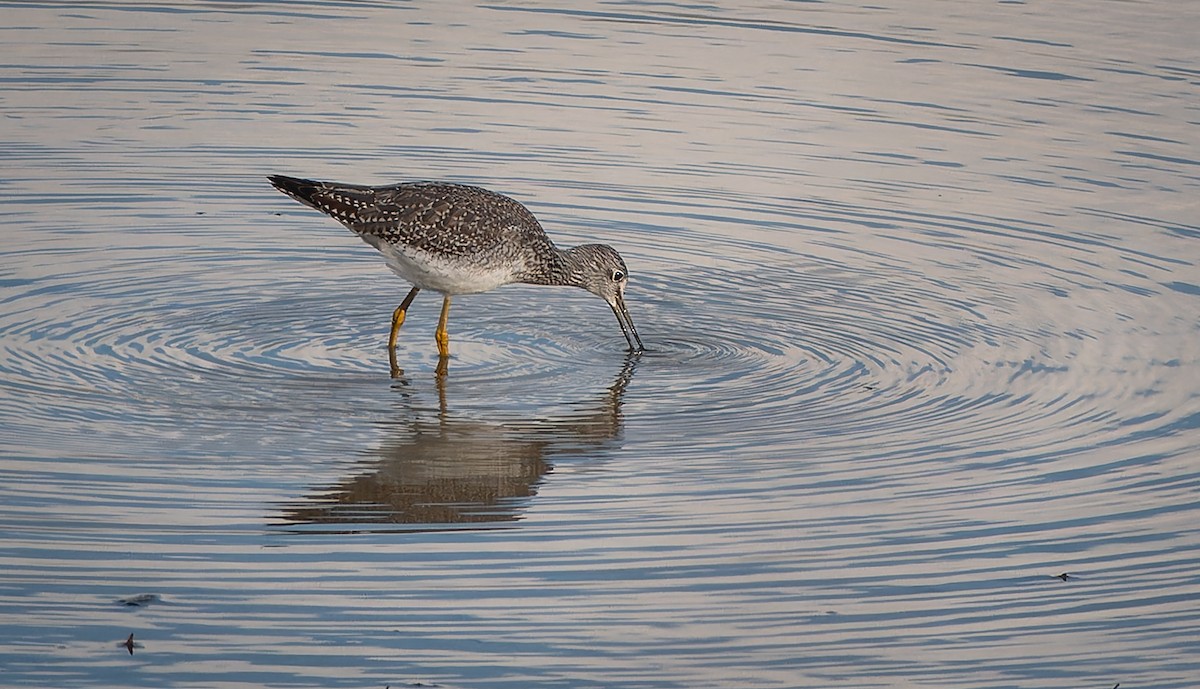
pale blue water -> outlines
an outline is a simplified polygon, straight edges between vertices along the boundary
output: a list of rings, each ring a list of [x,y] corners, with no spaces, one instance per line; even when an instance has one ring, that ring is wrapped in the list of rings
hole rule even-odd
[[[0,685],[48,687],[1046,687],[1195,687],[1200,673],[1200,403],[1200,205],[1198,11],[1185,3],[918,3],[863,6],[811,3],[765,5],[345,3],[5,4],[0,35]],[[433,331],[441,300],[421,294],[401,334],[402,379],[390,380],[384,347],[390,313],[407,289],[359,239],[267,185],[271,172],[372,184],[433,178],[484,185],[525,201],[561,245],[603,240],[623,252],[633,277],[626,299],[650,352],[632,359],[607,306],[581,291],[516,286],[454,302],[450,374],[438,381]]]

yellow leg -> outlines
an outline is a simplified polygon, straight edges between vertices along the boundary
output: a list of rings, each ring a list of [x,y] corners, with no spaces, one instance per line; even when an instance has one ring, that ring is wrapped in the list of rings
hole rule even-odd
[[[435,374],[439,392],[439,398],[441,401],[441,408],[443,415],[445,412],[445,378],[448,371],[448,357],[440,357],[437,365],[435,369]]]
[[[395,348],[399,329],[404,323],[406,316],[406,312],[419,290],[417,287],[413,287],[403,301],[395,310],[392,317],[392,324],[389,335],[388,346],[389,361],[392,377],[397,377],[401,372],[396,361]]]
[[[393,313],[390,332],[388,342],[388,349],[391,350],[395,349],[397,339],[399,330],[403,323],[406,317],[406,310],[401,307],[397,307]]]
[[[392,319],[392,324],[389,336],[388,345],[389,350],[394,350],[396,345],[397,338],[399,330],[406,318],[406,312],[419,290],[417,287],[413,287],[409,293],[399,306],[395,309]]]
[[[449,357],[449,337],[447,329],[447,323],[450,304],[450,295],[445,295],[438,326],[435,335],[438,347],[440,358],[445,359]]]

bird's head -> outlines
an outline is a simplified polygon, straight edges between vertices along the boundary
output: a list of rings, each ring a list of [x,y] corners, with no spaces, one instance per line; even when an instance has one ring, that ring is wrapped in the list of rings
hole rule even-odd
[[[586,244],[568,250],[575,284],[604,299],[615,314],[630,347],[630,351],[639,352],[644,348],[624,302],[624,293],[628,280],[628,271],[622,258],[612,247],[601,244]]]

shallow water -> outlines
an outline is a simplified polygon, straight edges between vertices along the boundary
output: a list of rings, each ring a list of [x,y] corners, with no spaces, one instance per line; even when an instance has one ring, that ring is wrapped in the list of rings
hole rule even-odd
[[[0,107],[0,479],[0,684],[9,686],[882,687],[1191,687],[1200,673],[1200,598],[1199,204],[1196,11],[1170,2],[964,5],[932,2],[861,6],[796,3],[728,10],[706,5],[611,3],[580,6],[353,3],[9,4],[3,11]],[[370,183],[436,178],[485,185],[527,202],[560,245],[604,240],[622,251],[633,275],[627,299],[649,352],[630,358],[609,309],[583,291],[517,286],[454,301],[450,373],[435,375],[437,295],[420,295],[400,336],[401,378],[390,379],[384,345],[390,312],[407,289],[366,246],[331,221],[270,189],[269,172]]]

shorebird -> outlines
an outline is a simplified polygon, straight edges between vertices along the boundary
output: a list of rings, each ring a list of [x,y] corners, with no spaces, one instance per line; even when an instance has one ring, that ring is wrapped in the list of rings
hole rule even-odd
[[[409,307],[419,291],[425,289],[443,294],[443,304],[435,336],[442,370],[449,355],[448,314],[452,296],[484,292],[506,284],[519,283],[580,287],[604,299],[615,315],[631,352],[641,352],[644,348],[623,300],[629,272],[617,251],[605,244],[585,244],[563,250],[555,246],[532,213],[523,205],[507,196],[475,186],[434,182],[405,183],[382,186],[357,185],[273,175],[268,178],[279,191],[334,218],[380,252],[390,269],[413,286],[393,313],[388,345],[393,374],[398,372],[395,357],[396,340]]]

